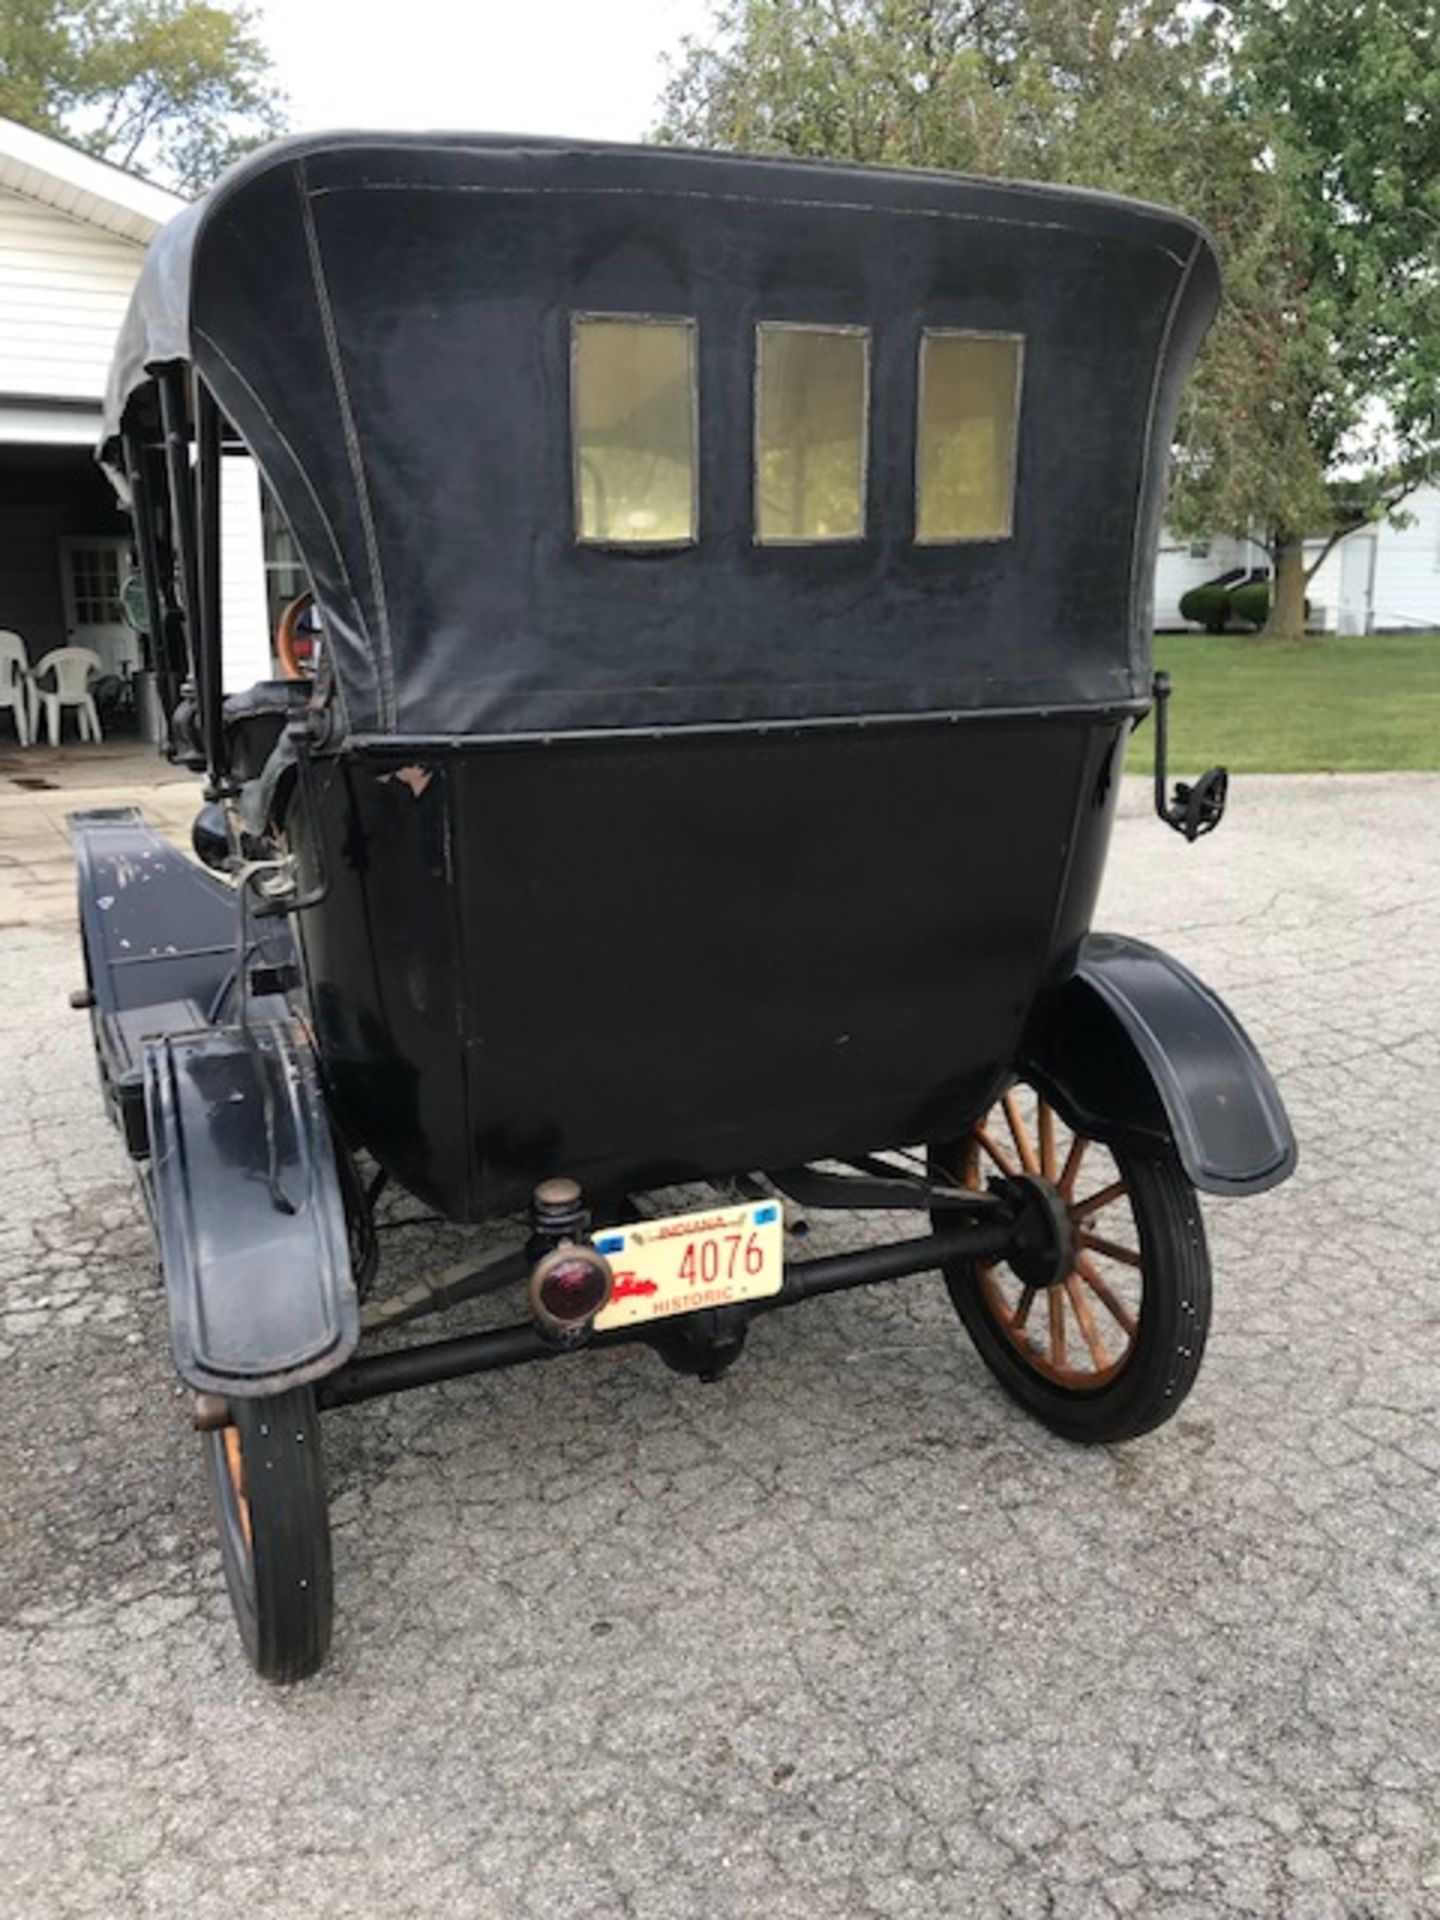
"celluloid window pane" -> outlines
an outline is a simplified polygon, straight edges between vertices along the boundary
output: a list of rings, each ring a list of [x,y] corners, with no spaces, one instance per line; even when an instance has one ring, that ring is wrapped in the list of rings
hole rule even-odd
[[[917,476],[916,539],[923,543],[1009,538],[1012,530],[1015,447],[1020,361],[1020,340],[1008,337],[926,333],[921,342]]]
[[[864,535],[868,336],[863,332],[762,324],[758,329],[757,360],[756,536],[761,543],[803,543],[859,539]]]
[[[696,538],[695,329],[692,322],[578,316],[573,323],[572,393],[577,531],[581,541],[626,546],[687,543]]]

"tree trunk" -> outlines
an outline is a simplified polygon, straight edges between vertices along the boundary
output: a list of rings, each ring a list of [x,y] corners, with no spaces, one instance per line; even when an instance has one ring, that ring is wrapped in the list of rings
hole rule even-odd
[[[1274,574],[1269,615],[1263,632],[1265,638],[1294,643],[1303,641],[1305,624],[1305,576],[1303,546],[1299,536],[1279,535],[1274,544]]]

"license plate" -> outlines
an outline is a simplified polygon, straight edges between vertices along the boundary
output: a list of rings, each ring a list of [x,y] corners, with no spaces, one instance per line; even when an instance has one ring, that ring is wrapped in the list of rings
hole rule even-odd
[[[769,1200],[609,1228],[594,1235],[594,1246],[609,1259],[615,1277],[612,1298],[594,1320],[595,1329],[604,1331],[658,1318],[734,1304],[779,1293],[784,1279],[783,1218],[779,1202]]]

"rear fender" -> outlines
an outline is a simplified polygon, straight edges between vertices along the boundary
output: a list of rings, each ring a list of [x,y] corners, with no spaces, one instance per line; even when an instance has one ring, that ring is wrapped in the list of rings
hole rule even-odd
[[[147,1047],[145,1087],[151,1158],[149,1173],[177,1370],[195,1389],[239,1397],[273,1394],[330,1373],[347,1359],[359,1339],[359,1314],[339,1172],[313,1056],[299,1029],[290,1022],[274,1021],[166,1036]]]
[[[1092,1138],[1142,1151],[1173,1146],[1189,1179],[1202,1191],[1223,1195],[1257,1194],[1288,1179],[1298,1161],[1295,1138],[1275,1082],[1242,1026],[1222,1001],[1180,963],[1157,948],[1123,936],[1093,935],[1083,943],[1076,971],[1062,986],[1043,997],[1027,1029],[1021,1067],[1074,1129]]]

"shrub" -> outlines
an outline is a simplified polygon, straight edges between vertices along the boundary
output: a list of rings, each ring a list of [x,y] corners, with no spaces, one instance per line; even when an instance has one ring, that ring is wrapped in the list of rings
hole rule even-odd
[[[1202,626],[1209,633],[1223,633],[1231,612],[1232,596],[1229,590],[1218,582],[1211,582],[1190,589],[1180,599],[1179,608],[1182,618]]]
[[[1262,580],[1250,582],[1235,589],[1230,596],[1230,606],[1234,617],[1257,630],[1263,627],[1268,617],[1270,602],[1270,588],[1268,582]]]

